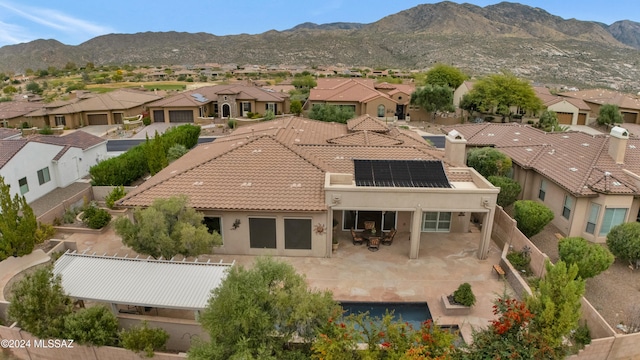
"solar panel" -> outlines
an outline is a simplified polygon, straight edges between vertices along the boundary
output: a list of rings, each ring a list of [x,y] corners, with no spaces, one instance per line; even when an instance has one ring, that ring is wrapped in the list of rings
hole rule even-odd
[[[190,95],[197,101],[203,103],[208,101],[209,100],[202,95],[203,94],[198,93],[194,93]]]
[[[362,160],[354,159],[354,167],[356,186],[395,187],[417,187],[440,188],[450,188],[451,186],[448,181],[442,162],[438,160]]]

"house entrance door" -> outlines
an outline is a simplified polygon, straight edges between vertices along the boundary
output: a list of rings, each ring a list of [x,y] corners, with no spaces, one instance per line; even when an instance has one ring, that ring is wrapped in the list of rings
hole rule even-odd
[[[395,116],[397,116],[398,120],[404,120],[405,118],[405,113],[404,108],[405,106],[401,104],[397,104],[396,109]]]
[[[222,116],[223,118],[227,118],[230,117],[230,108],[229,104],[223,104],[222,107]]]

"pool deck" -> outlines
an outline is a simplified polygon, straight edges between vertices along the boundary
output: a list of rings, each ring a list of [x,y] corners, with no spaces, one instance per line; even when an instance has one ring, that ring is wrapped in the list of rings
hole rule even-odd
[[[495,244],[491,244],[487,259],[481,260],[475,255],[481,238],[478,232],[464,233],[422,233],[419,258],[414,260],[409,259],[409,233],[398,233],[391,246],[381,246],[378,252],[368,251],[365,245],[354,245],[344,235],[340,235],[340,247],[331,258],[287,257],[273,257],[291,264],[300,273],[304,274],[310,288],[331,290],[337,301],[427,302],[434,321],[439,324],[457,324],[465,341],[471,340],[472,327],[485,327],[494,316],[492,312],[493,301],[506,290],[512,294],[512,289],[493,272],[492,266],[499,263],[501,251]],[[135,253],[123,245],[111,228],[100,235],[76,234],[68,235],[66,239],[76,242],[79,251],[88,250],[92,252],[133,256]],[[470,283],[477,300],[469,316],[445,316],[440,296],[450,294],[463,282]],[[238,265],[250,267],[256,257],[243,255],[211,255],[199,257],[215,261],[234,262]]]

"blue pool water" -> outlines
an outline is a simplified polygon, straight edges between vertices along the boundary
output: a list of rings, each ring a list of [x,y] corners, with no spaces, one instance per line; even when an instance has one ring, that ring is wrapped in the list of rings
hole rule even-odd
[[[375,317],[382,318],[387,311],[392,312],[396,321],[401,318],[404,321],[409,322],[415,330],[420,327],[421,323],[432,318],[429,308],[426,302],[345,302],[341,302],[341,305],[345,311],[345,316],[351,314],[358,314],[368,312],[371,317]]]

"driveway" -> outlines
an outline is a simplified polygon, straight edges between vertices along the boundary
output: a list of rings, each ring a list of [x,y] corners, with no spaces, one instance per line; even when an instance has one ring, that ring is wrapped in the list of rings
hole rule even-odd
[[[160,134],[164,133],[168,128],[176,126],[176,124],[168,123],[170,124],[164,123],[152,123],[149,125],[144,127],[138,132],[131,137],[131,139],[145,139],[148,133],[149,138],[154,138],[156,130]]]
[[[119,125],[91,125],[80,128],[78,129],[98,137],[104,137],[110,132],[116,131],[118,129]]]

